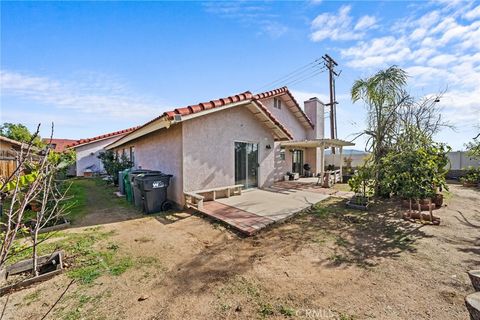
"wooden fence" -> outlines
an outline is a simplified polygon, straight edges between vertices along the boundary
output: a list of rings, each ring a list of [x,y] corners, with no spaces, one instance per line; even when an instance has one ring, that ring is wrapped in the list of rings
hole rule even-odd
[[[6,178],[10,176],[13,173],[17,166],[16,153],[8,150],[3,150],[1,151],[0,152],[0,178]]]

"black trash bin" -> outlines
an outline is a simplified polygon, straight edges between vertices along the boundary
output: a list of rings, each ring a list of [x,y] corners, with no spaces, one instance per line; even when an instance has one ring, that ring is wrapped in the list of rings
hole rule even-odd
[[[141,180],[143,178],[146,176],[151,175],[156,175],[163,174],[159,171],[148,170],[147,172],[142,173],[138,174],[134,174],[132,183],[133,197],[134,204],[139,210],[143,210],[144,206],[144,201],[142,192],[140,188]]]
[[[162,211],[166,211],[172,208],[172,204],[167,198],[167,189],[169,185],[172,175],[162,174],[154,174],[150,173],[141,176],[137,179],[140,191],[143,197],[143,208],[144,212],[148,214],[157,212]]]
[[[134,180],[137,175],[142,174],[149,172],[152,172],[152,170],[144,169],[134,169],[136,170],[131,170],[128,175],[128,179],[129,179],[132,190],[132,196],[131,203],[135,204],[136,206],[136,201],[141,201],[141,194],[137,187],[135,185]],[[137,198],[137,200],[134,199]]]
[[[135,206],[141,210],[143,207],[143,203],[142,194],[139,188],[138,182],[137,182],[136,178],[141,175],[154,174],[161,174],[161,172],[159,171],[144,169],[134,170],[128,174],[131,182],[132,190],[133,202]]]

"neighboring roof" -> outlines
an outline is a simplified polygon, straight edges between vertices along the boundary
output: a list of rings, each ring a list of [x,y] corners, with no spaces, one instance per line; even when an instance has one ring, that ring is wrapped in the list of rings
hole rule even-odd
[[[76,142],[78,140],[70,139],[57,139],[43,138],[42,141],[47,144],[51,143],[51,144],[55,145],[54,151],[59,152],[63,152],[67,147],[68,146]]]
[[[0,136],[0,141],[7,142],[11,144],[13,144],[17,146],[22,146],[23,143],[6,137],[2,136]]]
[[[74,142],[66,146],[66,148],[69,148],[76,147],[94,142],[110,138],[117,136],[124,135],[130,133],[139,128],[140,127],[133,127],[131,128],[130,128],[105,134],[90,138],[77,140]]]
[[[29,144],[15,140],[2,136],[0,136],[0,147],[2,144],[1,142],[5,143],[5,142],[18,147],[17,150],[20,150],[21,147],[27,148]],[[30,149],[36,152],[40,151],[41,150],[37,147],[32,145]],[[1,148],[4,150],[6,149]]]
[[[254,99],[262,99],[271,98],[282,95],[286,95],[288,97],[286,100],[289,105],[289,107],[294,115],[298,118],[301,123],[312,128],[315,126],[305,113],[293,96],[286,86],[283,87],[254,95]]]
[[[285,147],[309,148],[324,147],[324,148],[337,147],[354,146],[355,144],[351,142],[339,139],[313,139],[311,140],[291,141],[287,141],[281,142],[281,145]]]
[[[293,135],[268,109],[260,100],[272,97],[283,95],[287,95],[286,101],[289,102],[291,110],[299,119],[302,124],[314,128],[313,124],[303,111],[286,86],[281,88],[261,93],[254,95],[248,91],[234,95],[180,108],[165,112],[159,116],[130,132],[120,139],[106,147],[112,148],[137,138],[144,135],[136,132],[158,121],[163,120],[169,121],[168,126],[176,121],[176,116],[188,116],[208,111],[214,109],[244,102],[252,102],[261,112],[254,114],[258,117],[264,115],[290,139],[293,139]],[[156,126],[155,131],[162,127]],[[146,134],[153,131],[153,130],[143,133]]]

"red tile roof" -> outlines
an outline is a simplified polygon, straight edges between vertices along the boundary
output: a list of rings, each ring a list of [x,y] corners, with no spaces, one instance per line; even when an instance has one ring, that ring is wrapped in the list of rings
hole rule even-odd
[[[144,127],[164,117],[165,117],[169,120],[173,120],[176,115],[186,116],[192,114],[198,113],[207,110],[224,106],[233,103],[249,100],[256,102],[256,104],[270,119],[276,125],[291,139],[293,139],[293,135],[289,131],[281,122],[277,120],[273,114],[259,100],[280,95],[287,94],[294,103],[310,126],[313,128],[313,124],[303,111],[286,86],[284,87],[254,95],[249,91],[248,91],[231,96],[197,104],[175,109],[174,110],[165,112],[161,115],[136,128],[127,134],[128,135],[137,129]]]
[[[139,125],[138,127],[134,127],[122,130],[109,133],[90,138],[77,140],[73,143],[66,146],[67,147],[73,147],[85,144],[104,139],[113,137],[115,136],[127,134],[132,132],[139,128]]]
[[[55,145],[54,151],[59,152],[63,152],[66,148],[68,146],[71,144],[75,143],[77,140],[71,139],[57,139],[43,138],[42,141],[47,144],[51,143],[51,144]]]

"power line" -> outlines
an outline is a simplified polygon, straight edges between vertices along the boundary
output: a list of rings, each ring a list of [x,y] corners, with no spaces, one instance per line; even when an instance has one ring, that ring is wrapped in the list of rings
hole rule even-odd
[[[283,76],[256,89],[256,91],[258,91],[265,88],[271,87],[280,83],[283,83],[288,80],[292,80],[297,77],[304,74],[306,72],[313,70],[319,66],[321,66],[321,62],[322,62],[321,58],[318,58],[313,61]]]
[[[313,73],[310,73],[301,78],[292,80],[292,81],[283,84],[286,86],[288,85],[290,86],[294,85],[309,79],[326,71],[327,68],[323,67],[313,71]]]

